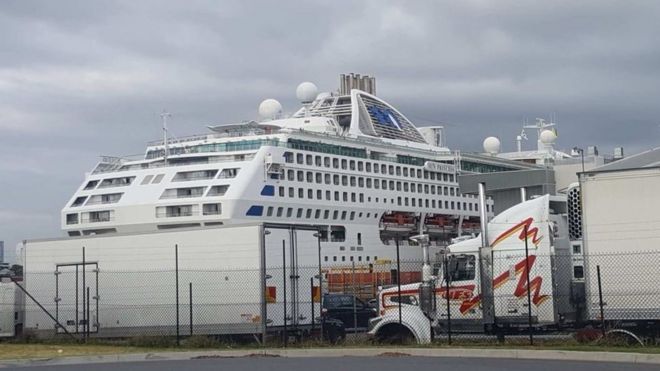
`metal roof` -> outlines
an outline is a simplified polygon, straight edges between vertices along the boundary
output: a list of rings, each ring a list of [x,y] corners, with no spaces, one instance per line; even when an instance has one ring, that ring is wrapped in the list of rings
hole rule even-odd
[[[596,168],[587,171],[584,173],[591,173],[615,171],[633,170],[634,169],[649,168],[660,167],[660,147],[652,149],[621,159]]]

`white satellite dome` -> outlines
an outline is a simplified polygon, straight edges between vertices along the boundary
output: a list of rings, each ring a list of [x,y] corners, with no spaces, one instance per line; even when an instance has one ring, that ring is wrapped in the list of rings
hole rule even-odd
[[[492,155],[499,153],[501,145],[501,144],[500,140],[496,137],[490,136],[492,137],[488,137],[483,141],[483,145],[484,151]]]
[[[548,145],[554,143],[557,137],[557,136],[554,131],[548,130],[543,130],[540,134],[540,141],[544,144]]]
[[[316,85],[311,82],[304,82],[299,84],[296,90],[296,95],[299,100],[303,103],[308,103],[312,102],[316,98],[318,93],[318,89]]]
[[[271,119],[275,118],[281,114],[282,110],[282,106],[278,100],[272,99],[266,99],[260,103],[259,108],[259,113],[262,117]]]

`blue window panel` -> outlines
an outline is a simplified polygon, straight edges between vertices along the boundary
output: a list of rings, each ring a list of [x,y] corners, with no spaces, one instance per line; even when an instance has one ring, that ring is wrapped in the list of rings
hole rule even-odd
[[[275,192],[274,190],[275,190],[274,186],[270,185],[265,185],[262,190],[261,193],[262,196],[274,196]]]
[[[246,213],[246,216],[262,216],[263,212],[263,206],[258,205],[254,205],[250,207]]]

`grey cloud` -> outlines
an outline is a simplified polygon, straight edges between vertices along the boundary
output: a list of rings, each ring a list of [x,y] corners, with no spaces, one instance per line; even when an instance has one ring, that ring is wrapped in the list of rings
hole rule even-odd
[[[658,145],[660,135],[657,102],[660,91],[660,47],[658,43],[660,6],[657,2],[571,1],[533,2],[507,1],[307,1],[303,2],[187,1],[14,1],[0,2],[0,193],[1,237],[11,245],[24,238],[59,234],[59,210],[100,154],[138,154],[144,150],[144,142],[159,137],[159,115],[164,107],[174,113],[171,130],[180,136],[204,131],[204,125],[256,118],[256,105],[266,97],[278,98],[289,112],[296,110],[295,84],[309,79],[325,90],[337,89],[337,75],[348,71],[377,75],[379,94],[421,125],[446,123],[451,148],[478,151],[485,135],[500,135],[505,149],[511,150],[522,121],[556,114],[559,119],[559,147],[596,144],[608,151],[621,144],[630,152]],[[32,219],[5,217],[12,214],[43,216]]]

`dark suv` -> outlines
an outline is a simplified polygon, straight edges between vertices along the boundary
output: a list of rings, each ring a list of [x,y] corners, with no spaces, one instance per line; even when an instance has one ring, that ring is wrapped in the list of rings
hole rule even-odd
[[[349,329],[360,328],[367,328],[370,319],[377,316],[377,310],[353,295],[347,294],[325,294],[323,298],[323,317],[335,319],[342,321],[345,328]]]

